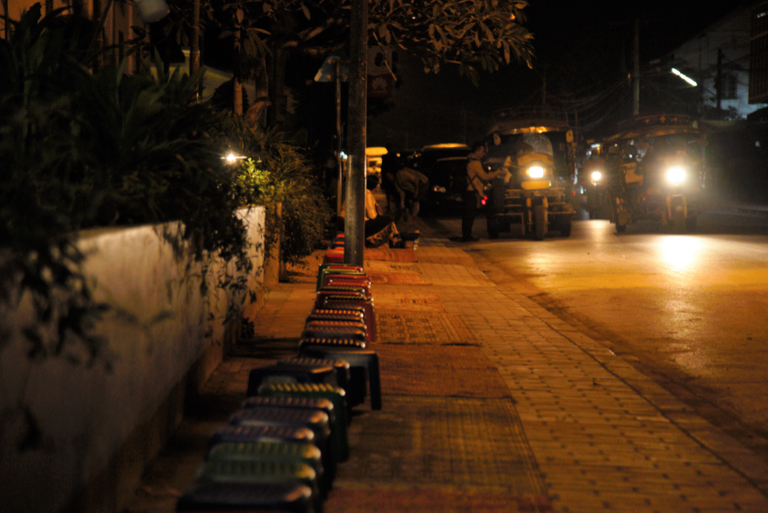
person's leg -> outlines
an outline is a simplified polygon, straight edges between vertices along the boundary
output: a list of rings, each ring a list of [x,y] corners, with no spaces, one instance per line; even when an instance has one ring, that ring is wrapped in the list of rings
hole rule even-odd
[[[419,212],[420,206],[420,202],[416,200],[412,204],[410,215],[410,219],[409,224],[410,224],[416,221],[415,220]]]
[[[464,207],[462,219],[462,237],[464,240],[468,240],[472,238],[472,232],[474,220],[477,212],[477,200],[473,191],[466,191],[463,195],[463,199]]]

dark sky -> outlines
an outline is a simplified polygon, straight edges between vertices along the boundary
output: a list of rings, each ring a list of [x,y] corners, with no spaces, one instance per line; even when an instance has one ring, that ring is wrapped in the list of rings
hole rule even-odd
[[[445,69],[437,75],[424,75],[417,63],[403,57],[400,64],[401,83],[393,97],[395,108],[369,123],[368,146],[386,145],[402,149],[443,142],[471,142],[482,137],[493,111],[525,102],[540,102],[543,78],[547,79],[547,91],[553,94],[563,91],[605,87],[613,81],[620,80],[626,70],[631,67],[634,20],[640,19],[640,45],[642,63],[660,57],[738,6],[759,3],[739,0],[715,4],[685,0],[644,0],[637,2],[594,3],[590,2],[555,2],[543,0],[531,0],[526,10],[529,30],[533,33],[536,56],[533,70],[513,64],[493,74],[482,76],[480,87],[476,88],[453,70]]]

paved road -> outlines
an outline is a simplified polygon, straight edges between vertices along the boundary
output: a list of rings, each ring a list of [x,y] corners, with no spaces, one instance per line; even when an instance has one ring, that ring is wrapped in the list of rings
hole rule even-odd
[[[470,249],[490,278],[499,283],[511,283],[520,292],[582,330],[656,380],[707,419],[729,432],[768,461],[768,383],[768,237],[768,218],[720,213],[702,216],[698,234],[682,236],[661,234],[658,226],[651,224],[632,226],[627,234],[618,236],[607,221],[576,221],[570,239],[555,237],[538,243],[509,234],[496,241],[482,240]],[[458,231],[458,219],[442,220],[438,224],[446,234]],[[484,236],[484,220],[478,220],[476,233]]]

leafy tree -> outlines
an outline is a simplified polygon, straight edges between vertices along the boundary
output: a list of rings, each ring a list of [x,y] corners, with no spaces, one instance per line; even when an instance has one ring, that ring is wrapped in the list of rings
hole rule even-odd
[[[533,53],[532,36],[525,27],[525,0],[424,0],[417,2],[406,0],[369,0],[369,44],[389,45],[420,57],[426,72],[439,72],[442,65],[456,65],[461,73],[477,83],[480,70],[493,72],[501,65],[517,61],[530,65]],[[247,114],[250,123],[254,124],[265,106],[267,97],[274,104],[282,91],[266,91],[266,84],[280,84],[284,73],[283,64],[286,53],[295,52],[322,57],[345,46],[349,38],[351,0],[319,0],[312,2],[301,0],[213,0],[201,4],[209,26],[219,26],[223,36],[237,34],[242,38],[240,65],[242,76],[256,79],[258,93]],[[168,30],[175,30],[178,41],[187,42],[190,34],[192,0],[175,0],[173,4],[175,24]]]

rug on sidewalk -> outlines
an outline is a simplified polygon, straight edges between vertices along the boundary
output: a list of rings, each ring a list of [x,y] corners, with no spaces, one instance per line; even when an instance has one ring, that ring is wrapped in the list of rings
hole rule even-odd
[[[439,312],[431,313],[427,315],[421,310],[410,308],[409,304],[403,304],[403,310],[380,309],[377,313],[377,340],[381,343],[422,344],[467,344],[479,346],[474,334],[467,327],[458,315]]]
[[[437,512],[454,511],[548,511],[547,489],[532,451],[523,431],[520,419],[510,398],[490,399],[446,397],[424,397],[384,395],[384,410],[356,418],[350,427],[351,458],[339,467],[333,490],[327,503],[327,511]]]
[[[395,261],[400,262],[417,262],[418,260],[416,252],[412,249],[408,248],[397,249],[384,247],[379,248],[365,248],[363,255],[365,260]]]
[[[418,396],[437,396],[491,398],[504,398],[510,396],[508,388],[495,366],[476,346],[423,344],[376,344],[376,350],[380,359],[382,393],[387,394]]]

